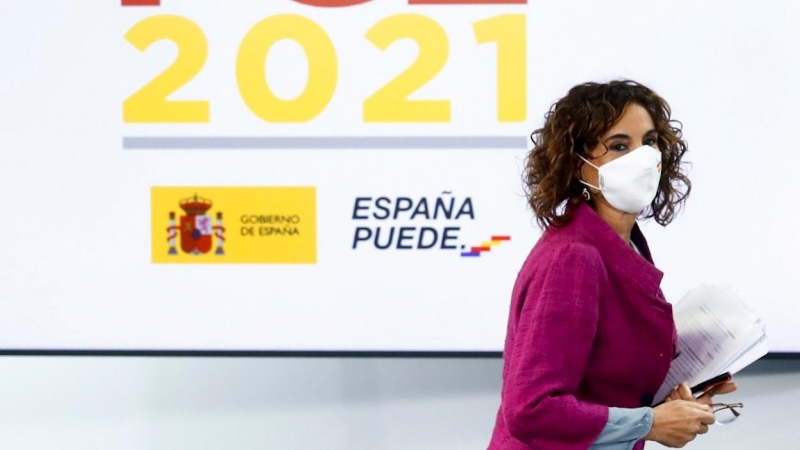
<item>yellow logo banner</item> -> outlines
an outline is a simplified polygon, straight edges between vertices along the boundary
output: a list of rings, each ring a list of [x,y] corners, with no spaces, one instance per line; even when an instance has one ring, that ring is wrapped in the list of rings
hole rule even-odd
[[[316,264],[316,189],[312,187],[152,187],[151,192],[151,207],[152,259],[154,263],[261,263]]]

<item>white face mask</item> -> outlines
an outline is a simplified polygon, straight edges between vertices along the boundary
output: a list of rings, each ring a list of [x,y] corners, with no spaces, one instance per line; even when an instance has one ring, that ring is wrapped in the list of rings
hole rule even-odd
[[[633,214],[638,214],[648,206],[656,196],[661,173],[660,165],[661,161],[661,152],[650,146],[642,146],[627,154],[598,167],[579,155],[585,162],[598,170],[599,186],[595,186],[580,180],[585,185],[600,190],[610,205],[621,211]]]

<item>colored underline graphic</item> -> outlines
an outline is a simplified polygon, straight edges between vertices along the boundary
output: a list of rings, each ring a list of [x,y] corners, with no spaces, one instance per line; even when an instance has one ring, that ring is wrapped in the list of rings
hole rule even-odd
[[[408,5],[475,5],[498,4],[527,4],[527,0],[409,0]],[[369,2],[371,0],[296,0],[300,3],[321,7],[340,7],[355,6],[360,4]],[[160,0],[121,0],[121,6],[160,6]]]
[[[160,6],[160,0],[122,0],[122,6]]]
[[[124,136],[122,144],[124,150],[198,150],[221,149],[250,149],[261,150],[274,149],[278,150],[291,149],[413,149],[432,150],[501,149],[526,150],[528,137],[520,136],[260,136],[247,137],[241,136],[214,136],[198,137],[164,136],[158,137]]]
[[[409,5],[433,5],[437,4],[446,5],[470,5],[493,4],[527,4],[527,0],[409,0]]]
[[[482,253],[489,252],[492,247],[499,246],[502,242],[511,240],[510,236],[503,235],[501,236],[492,236],[490,240],[483,242],[480,246],[476,246],[470,247],[470,251],[461,251],[461,257],[480,257]]]

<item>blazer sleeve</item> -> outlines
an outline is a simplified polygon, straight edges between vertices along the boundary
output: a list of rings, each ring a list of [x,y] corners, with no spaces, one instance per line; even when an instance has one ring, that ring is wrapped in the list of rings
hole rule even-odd
[[[600,285],[607,276],[599,254],[595,248],[585,244],[572,243],[562,246],[544,257],[542,269],[533,274],[518,310],[515,335],[503,392],[503,415],[509,433],[516,439],[533,448],[561,449],[568,450],[588,449],[600,434],[608,420],[609,407],[580,400],[575,396],[584,374],[598,324]]]

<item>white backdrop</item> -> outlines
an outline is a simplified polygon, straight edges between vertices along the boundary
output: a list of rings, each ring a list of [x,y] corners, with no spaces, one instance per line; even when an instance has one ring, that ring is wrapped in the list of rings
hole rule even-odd
[[[800,157],[791,147],[800,140],[798,61],[800,7],[789,1],[674,1],[664,5],[632,1],[537,1],[527,5],[409,5],[403,0],[376,0],[364,5],[333,9],[311,7],[288,1],[213,1],[163,0],[158,7],[123,7],[117,2],[82,2],[76,0],[45,3],[0,2],[0,211],[0,307],[0,346],[4,349],[327,350],[501,350],[511,287],[519,266],[539,234],[525,205],[519,175],[529,135],[551,103],[573,85],[584,81],[628,77],[647,84],[669,100],[689,142],[694,190],[684,214],[669,228],[644,225],[658,265],[666,274],[662,287],[672,302],[697,283],[723,281],[738,290],[765,319],[772,351],[800,351],[797,328],[800,231],[795,225],[793,176]],[[155,186],[209,187],[312,186],[316,188],[316,261],[304,264],[154,264],[153,242],[166,239],[151,214],[151,188]],[[290,13],[313,20],[331,38],[338,63],[336,85],[329,104],[310,120],[294,123],[265,122],[250,110],[236,86],[237,53],[249,30],[263,18]],[[444,122],[366,123],[362,112],[364,100],[411,64],[418,57],[414,41],[401,40],[382,52],[364,36],[377,22],[399,14],[420,14],[440,24],[450,44],[443,69],[410,98],[451,100],[451,118]],[[169,99],[209,101],[210,119],[198,124],[124,122],[123,102],[170,65],[178,53],[174,44],[159,41],[142,53],[123,37],[137,23],[160,14],[178,15],[196,23],[208,42],[208,57],[199,72]],[[459,250],[352,248],[355,229],[366,222],[352,219],[356,197],[379,197],[471,200],[475,214],[455,220],[367,220],[367,227],[459,227],[457,246],[475,246],[497,234],[512,237],[478,258],[462,258]],[[525,15],[527,34],[527,113],[523,121],[497,122],[496,47],[477,44],[472,23],[504,14]],[[299,44],[281,40],[267,57],[267,79],[277,98],[291,99],[303,92],[309,68]],[[213,137],[176,150],[161,140],[143,150],[141,137]],[[263,138],[298,137],[345,138],[289,149]],[[425,48],[441,37],[424,35]],[[242,149],[242,137],[259,138]],[[229,235],[238,228],[229,217]],[[328,65],[313,73],[332,72]]]

